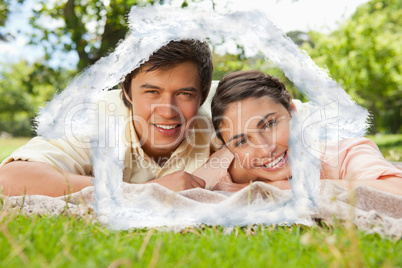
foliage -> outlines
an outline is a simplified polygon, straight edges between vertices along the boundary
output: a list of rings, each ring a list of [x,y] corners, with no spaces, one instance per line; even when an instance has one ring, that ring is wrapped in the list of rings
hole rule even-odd
[[[6,21],[8,17],[9,11],[9,1],[11,0],[0,0],[0,26],[4,26]]]
[[[31,43],[45,47],[46,57],[34,65],[37,69],[34,76],[32,70],[17,70],[17,65],[9,66],[0,75],[0,95],[5,98],[0,99],[0,112],[0,131],[9,128],[16,134],[30,133],[27,119],[32,118],[37,109],[35,105],[40,104],[57,89],[63,89],[70,74],[64,71],[45,67],[48,60],[61,51],[77,53],[79,60],[76,73],[91,64],[114,48],[120,39],[124,38],[127,28],[125,17],[132,5],[144,5],[165,4],[173,0],[119,0],[109,1],[87,0],[37,0],[33,17],[29,20],[34,29],[30,37]],[[328,68],[329,72],[358,103],[366,107],[373,115],[373,124],[372,133],[379,132],[397,133],[402,131],[402,20],[402,2],[398,0],[373,0],[357,9],[351,19],[329,36],[313,32],[308,35],[298,31],[289,32],[288,36],[305,49],[320,66]],[[294,86],[273,63],[259,55],[247,59],[242,48],[238,47],[238,54],[214,55],[214,79],[219,79],[226,73],[237,70],[258,69],[277,77],[284,82],[294,98],[304,100],[303,96],[296,90]],[[4,27],[7,21],[12,4],[24,3],[24,0],[0,0],[0,40],[7,40],[7,32]],[[40,71],[46,72],[42,75],[48,78],[55,77],[54,81],[35,79],[31,76],[40,77]],[[183,8],[189,1],[179,0]],[[34,92],[40,92],[44,90],[38,97],[34,97]],[[192,0],[194,2],[207,1],[209,0]],[[10,100],[6,103],[6,98]]]
[[[279,79],[284,84],[291,94],[292,98],[302,100],[300,101],[305,101],[306,99],[304,95],[298,91],[292,81],[291,81],[286,77],[281,69],[275,64],[264,56],[260,54],[252,57],[246,57],[243,50],[239,46],[238,50],[238,54],[228,54],[222,55],[214,53],[213,56],[213,62],[214,66],[213,79],[215,80],[219,80],[226,74],[236,71],[259,70],[270,75]]]
[[[108,54],[125,35],[128,32],[126,20],[126,16],[132,6],[154,5],[156,3],[163,4],[165,0],[117,0],[109,1],[87,0],[58,0],[54,1],[48,0],[39,0],[38,8],[34,10],[34,15],[30,20],[31,25],[37,30],[31,37],[31,43],[45,46],[47,60],[56,51],[64,50],[65,52],[74,51],[79,55],[78,71],[94,63],[102,57]],[[187,2],[183,1],[183,7]]]
[[[187,228],[180,232],[159,231],[152,229],[138,229],[123,231],[111,231],[87,217],[77,218],[70,216],[51,217],[47,216],[25,216],[1,211],[0,216],[0,267],[147,267],[293,267],[398,267],[402,265],[402,258],[400,254],[402,247],[402,242],[388,238],[382,238],[375,234],[366,235],[352,227],[337,226],[309,227],[293,225],[289,227],[283,226],[264,226],[234,227],[231,232],[219,226],[202,226],[198,228]]]
[[[39,63],[29,64],[25,61],[9,65],[3,65],[0,74],[0,131],[6,131],[15,136],[32,136],[31,121],[37,112],[40,106],[52,98],[57,89],[63,89],[72,75],[71,71],[60,69],[55,70]]]
[[[380,131],[384,132],[397,133],[402,131],[402,19],[402,0],[372,0],[358,8],[354,15],[336,31],[327,36],[319,33],[310,33],[314,46],[305,43],[304,47],[318,64],[328,69],[332,77],[360,104],[367,108],[373,115],[373,126],[371,130],[374,133]]]

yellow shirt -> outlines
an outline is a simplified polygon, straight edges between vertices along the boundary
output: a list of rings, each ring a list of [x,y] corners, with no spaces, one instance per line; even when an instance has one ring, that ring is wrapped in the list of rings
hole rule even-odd
[[[130,110],[124,105],[120,97],[121,90],[112,90],[103,93],[96,104],[98,109],[103,111],[106,117],[123,118],[128,122],[125,132],[121,138],[125,143],[124,162],[123,181],[131,183],[141,183],[181,170],[192,173],[206,162],[210,154],[210,144],[212,133],[214,133],[208,112],[206,108],[201,107],[194,127],[177,148],[163,166],[159,166],[152,158],[145,154],[140,145],[139,140],[132,123]],[[18,149],[2,162],[0,166],[12,161],[20,160],[46,163],[55,167],[75,174],[82,175],[93,176],[93,169],[91,155],[91,149],[89,145],[89,137],[77,138],[72,139],[70,134],[70,138],[65,137],[57,139],[47,140],[39,136],[32,139],[25,145]]]

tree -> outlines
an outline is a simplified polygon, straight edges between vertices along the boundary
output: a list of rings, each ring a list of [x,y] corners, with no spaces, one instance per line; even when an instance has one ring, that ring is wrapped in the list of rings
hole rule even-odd
[[[371,132],[375,133],[379,131],[397,133],[402,131],[402,19],[402,0],[372,0],[358,8],[354,15],[336,31],[327,36],[319,33],[310,33],[314,45],[314,49],[306,43],[304,47],[318,64],[328,69],[332,77],[360,104],[367,108],[373,115]]]
[[[4,28],[8,19],[10,12],[10,7],[12,0],[0,0],[0,41],[8,41],[11,36]],[[16,0],[17,3],[22,4],[24,0]]]
[[[37,30],[31,37],[31,43],[44,45],[46,50],[46,58],[49,59],[52,54],[56,51],[62,50],[67,51],[76,51],[79,58],[78,71],[94,63],[100,58],[108,54],[125,35],[127,31],[126,15],[130,10],[132,6],[139,5],[154,5],[155,3],[164,4],[165,0],[145,0],[141,1],[133,0],[114,0],[105,5],[107,1],[91,0],[57,0],[53,1],[47,0],[39,0],[39,6],[41,7],[34,10],[34,15],[30,20],[31,25]],[[188,1],[182,0],[182,6],[186,6]],[[57,25],[55,28],[48,25]]]
[[[65,87],[68,81],[73,75],[72,71],[57,69],[55,70],[39,63],[28,64],[25,60],[14,64],[2,66],[0,77],[0,131],[10,132],[14,136],[28,136],[32,135],[31,121],[38,111],[40,106],[51,99],[57,89],[61,89]]]
[[[270,75],[279,79],[286,87],[291,94],[292,98],[304,101],[306,100],[306,98],[285,75],[281,69],[274,63],[261,54],[258,54],[252,57],[246,57],[242,48],[238,47],[238,54],[226,54],[222,55],[213,53],[213,62],[214,66],[213,77],[214,80],[219,80],[226,74],[236,71],[259,70]]]

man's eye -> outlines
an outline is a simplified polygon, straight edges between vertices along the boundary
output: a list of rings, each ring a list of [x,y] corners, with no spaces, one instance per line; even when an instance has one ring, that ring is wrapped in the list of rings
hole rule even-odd
[[[188,92],[181,92],[178,94],[182,95],[187,96],[192,96],[192,94]]]
[[[276,120],[272,120],[270,121],[269,121],[265,124],[263,125],[263,129],[271,129],[277,125],[277,121]]]
[[[155,94],[157,94],[159,92],[155,90],[147,90],[146,93]]]

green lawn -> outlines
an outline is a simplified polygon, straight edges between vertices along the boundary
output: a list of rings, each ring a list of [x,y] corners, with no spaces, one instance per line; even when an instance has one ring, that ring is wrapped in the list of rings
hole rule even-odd
[[[31,139],[29,138],[21,137],[23,138],[0,138],[0,162],[8,156],[14,151],[18,148],[26,143]]]
[[[387,160],[397,162],[401,162],[402,160],[402,134],[385,135],[381,135],[377,134],[379,135],[372,135],[366,136],[369,138],[373,140],[378,146],[384,156]]]
[[[59,217],[8,215],[0,215],[0,267],[402,267],[402,242],[391,239],[382,238],[375,234],[366,234],[353,228],[339,227],[306,227],[302,226],[278,227],[267,227],[261,226],[236,228],[228,235],[219,227],[188,228],[181,232],[172,232],[149,230],[112,231],[88,220],[64,216]]]
[[[0,210],[0,267],[402,267],[402,241],[387,237],[381,237],[376,234],[367,234],[345,224],[330,227],[324,224],[320,227],[309,227],[293,225],[289,227],[279,226],[260,226],[237,228],[228,234],[220,227],[189,228],[179,233],[154,230],[146,230],[112,231],[87,217],[77,218],[70,216],[49,217],[45,216],[24,216]],[[386,158],[391,161],[401,161],[402,147],[402,135],[389,135],[385,136],[370,136],[379,146]],[[0,160],[5,157],[28,140],[19,138],[15,139],[0,140]]]

